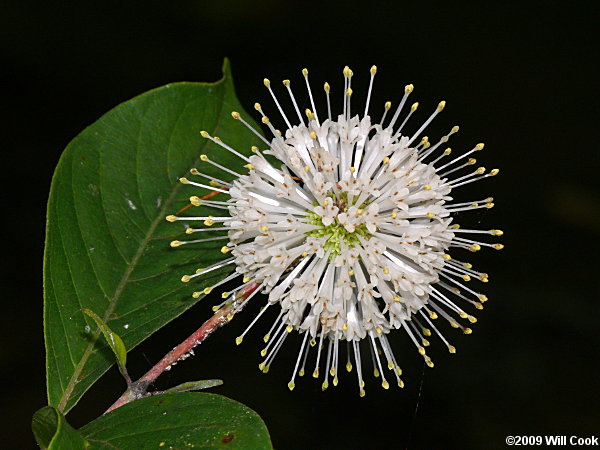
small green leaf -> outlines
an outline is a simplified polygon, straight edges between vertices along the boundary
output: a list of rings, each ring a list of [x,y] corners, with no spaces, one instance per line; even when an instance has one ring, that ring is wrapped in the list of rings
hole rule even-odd
[[[73,450],[86,449],[90,447],[89,442],[84,439],[79,432],[70,426],[66,421],[65,417],[55,408],[48,406],[37,411],[34,415],[32,421],[32,430],[37,443],[42,450]]]
[[[126,367],[127,353],[124,343],[118,334],[114,333],[102,319],[90,309],[84,308],[83,312],[94,320],[104,336],[110,347],[116,356],[120,371],[129,383],[130,379],[127,373]]]
[[[267,429],[263,421],[254,411],[239,403],[222,396],[212,394],[187,392],[164,394],[144,398],[125,405],[103,416],[84,426],[80,431],[95,447],[126,450],[133,449],[149,449],[222,448],[237,448],[259,450],[272,448]]]
[[[206,380],[186,382],[172,388],[166,390],[164,393],[168,393],[185,392],[201,390],[221,385],[224,384],[222,380],[215,379],[211,380]]]

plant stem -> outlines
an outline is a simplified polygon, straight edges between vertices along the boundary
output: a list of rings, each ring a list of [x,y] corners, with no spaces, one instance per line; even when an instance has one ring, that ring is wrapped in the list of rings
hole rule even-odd
[[[235,300],[220,309],[198,329],[180,344],[168,353],[155,365],[138,380],[129,384],[127,389],[115,403],[106,410],[104,414],[109,412],[132,401],[151,395],[147,390],[150,385],[164,372],[170,369],[172,365],[187,355],[196,346],[202,342],[217,329],[230,322],[234,314],[238,312],[243,308],[244,300],[259,287],[259,283],[251,283],[236,296]]]

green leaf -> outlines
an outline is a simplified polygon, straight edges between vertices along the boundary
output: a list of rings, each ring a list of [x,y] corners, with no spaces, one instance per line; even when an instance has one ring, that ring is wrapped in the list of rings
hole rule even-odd
[[[103,416],[84,426],[80,431],[96,448],[127,449],[156,448],[156,449],[215,448],[272,449],[270,439],[264,422],[254,411],[239,403],[222,396],[203,393],[173,393],[148,397],[125,405]]]
[[[34,414],[32,421],[32,430],[37,443],[43,450],[66,450],[87,449],[91,445],[82,437],[80,433],[69,425],[63,415],[55,408],[48,406],[41,409]]]
[[[244,154],[250,154],[258,139],[230,114],[233,109],[245,114],[236,98],[227,61],[224,62],[224,78],[216,83],[175,83],[148,92],[118,106],[85,130],[68,145],[59,162],[52,182],[48,211],[44,275],[44,318],[47,361],[47,384],[49,404],[64,412],[70,410],[85,392],[114,362],[114,358],[92,320],[83,314],[84,307],[93,310],[122,337],[125,347],[130,350],[160,328],[189,308],[198,300],[191,297],[192,291],[201,291],[224,277],[230,268],[223,268],[186,284],[180,282],[181,276],[225,258],[214,242],[171,248],[170,240],[186,238],[182,222],[168,223],[164,218],[189,204],[189,196],[198,195],[198,188],[177,182],[179,177],[187,176],[190,169],[199,165],[200,170],[221,179],[231,179],[227,174],[198,159],[203,152],[215,161],[238,172],[244,171],[242,160],[199,135],[201,129],[219,137]],[[199,215],[214,214],[214,210],[201,206],[193,210]]]
[[[124,343],[118,334],[114,333],[102,319],[94,312],[84,307],[83,312],[93,319],[104,336],[111,349],[116,356],[119,369],[129,384],[131,381],[126,369],[127,352]]]
[[[211,380],[206,380],[186,382],[172,388],[166,390],[165,393],[187,392],[192,391],[202,390],[221,385],[223,384],[222,380],[215,379]]]

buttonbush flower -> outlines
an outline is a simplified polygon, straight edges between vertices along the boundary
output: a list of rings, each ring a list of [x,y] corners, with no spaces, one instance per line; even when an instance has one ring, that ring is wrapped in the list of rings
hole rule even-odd
[[[249,158],[202,130],[201,135],[242,159],[249,173],[240,174],[201,155],[201,160],[223,171],[222,180],[193,169],[191,173],[196,178],[209,180],[207,185],[183,177],[181,181],[204,190],[203,199],[194,195],[190,200],[193,205],[203,205],[222,212],[204,217],[170,216],[166,220],[204,223],[205,227],[187,228],[188,235],[214,230],[227,231],[227,235],[188,241],[172,241],[174,247],[213,240],[227,239],[221,251],[231,257],[183,278],[184,282],[230,264],[235,269],[230,275],[206,290],[205,294],[232,280],[242,280],[232,292],[223,292],[224,304],[231,301],[240,290],[255,287],[242,306],[259,292],[267,294],[267,304],[237,339],[238,344],[268,309],[278,308],[276,319],[264,337],[263,361],[258,365],[265,374],[293,330],[301,335],[300,346],[288,387],[294,389],[296,376],[303,376],[308,363],[315,378],[323,377],[322,388],[338,384],[339,368],[356,369],[359,394],[365,395],[365,360],[372,362],[374,374],[388,390],[390,377],[402,388],[401,369],[388,339],[389,332],[402,329],[428,366],[434,366],[426,351],[430,335],[436,335],[452,354],[457,350],[433,322],[439,317],[467,335],[476,319],[462,308],[481,308],[487,297],[466,284],[472,279],[488,282],[488,275],[473,269],[472,265],[450,256],[456,250],[477,251],[484,247],[502,249],[502,244],[484,242],[474,237],[484,235],[501,236],[501,230],[462,229],[453,222],[454,213],[493,208],[492,197],[467,201],[455,201],[452,196],[457,188],[498,174],[498,169],[473,168],[477,161],[471,156],[485,148],[481,143],[455,157],[445,143],[460,129],[457,125],[433,144],[423,133],[435,117],[446,107],[442,100],[414,134],[402,134],[419,103],[406,106],[414,85],[407,85],[397,107],[385,102],[382,116],[377,122],[368,114],[376,67],[372,66],[365,105],[360,114],[353,115],[353,71],[347,67],[343,70],[344,88],[340,90],[341,112],[334,116],[332,90],[327,82],[324,86],[327,111],[318,114],[306,68],[302,72],[310,105],[302,114],[288,79],[282,83],[294,111],[288,116],[268,79],[263,80],[285,125],[285,132],[275,129],[259,104],[254,105],[273,137],[267,141],[236,111],[231,116],[252,130],[264,143],[264,149],[255,148]],[[230,196],[226,201],[210,200],[215,192]]]

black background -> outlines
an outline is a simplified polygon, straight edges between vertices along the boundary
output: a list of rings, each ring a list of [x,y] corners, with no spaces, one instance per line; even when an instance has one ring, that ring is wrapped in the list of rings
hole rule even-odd
[[[219,78],[223,56],[230,57],[239,98],[248,111],[255,100],[270,105],[262,78],[301,80],[300,69],[308,66],[315,87],[326,80],[339,89],[344,64],[354,69],[356,98],[363,94],[371,64],[379,65],[373,111],[387,100],[398,101],[405,84],[413,83],[423,119],[441,98],[449,103],[429,136],[436,136],[458,122],[462,130],[451,145],[458,150],[484,140],[487,149],[478,155],[483,166],[501,168],[501,175],[466,191],[482,198],[493,194],[497,207],[470,219],[485,228],[503,228],[505,250],[480,252],[471,258],[491,276],[486,291],[490,299],[470,337],[448,331],[459,351],[456,355],[434,350],[435,369],[427,369],[404,337],[396,344],[404,364],[406,388],[385,391],[369,379],[366,398],[357,397],[354,378],[342,376],[341,386],[323,393],[315,379],[300,380],[292,393],[286,387],[297,347],[288,344],[267,376],[258,372],[260,337],[235,348],[234,339],[256,312],[256,305],[200,346],[196,357],[176,367],[159,381],[158,388],[193,379],[222,377],[225,385],[213,390],[249,405],[265,419],[277,448],[504,448],[505,435],[600,435],[597,268],[600,209],[597,120],[598,68],[595,45],[598,11],[579,2],[538,1],[504,2],[277,2],[273,0],[208,2],[106,1],[14,2],[3,5],[1,19],[3,126],[2,142],[4,245],[1,392],[6,419],[2,439],[4,448],[33,448],[29,427],[30,416],[45,403],[41,273],[46,199],[53,170],[65,145],[80,131],[114,106],[144,91],[174,81],[211,81]],[[210,314],[209,298],[131,352],[130,371],[137,377],[190,333]],[[77,427],[97,417],[120,393],[124,385],[116,370],[111,370],[67,417]]]

